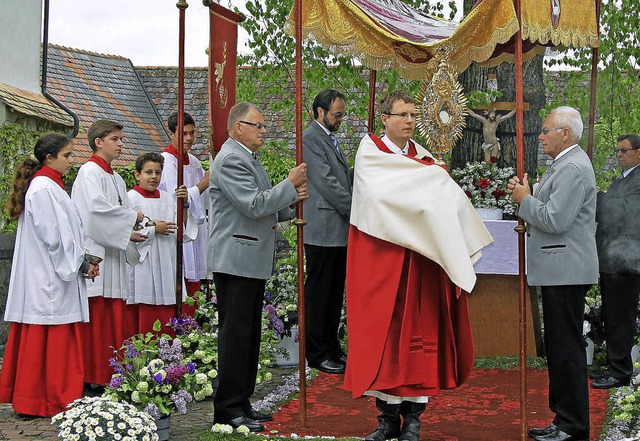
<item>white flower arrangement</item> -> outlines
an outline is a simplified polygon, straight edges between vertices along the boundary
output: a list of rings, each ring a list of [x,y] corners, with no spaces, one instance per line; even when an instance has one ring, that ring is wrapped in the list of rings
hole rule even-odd
[[[112,440],[129,441],[158,441],[158,436],[156,432],[157,428],[153,418],[149,414],[138,410],[131,404],[113,401],[107,398],[99,397],[86,397],[74,401],[67,406],[68,410],[58,413],[52,418],[51,423],[58,425],[58,438],[67,441]]]
[[[464,168],[452,170],[451,175],[469,198],[474,208],[502,209],[504,214],[515,215],[516,205],[506,191],[507,184],[510,178],[515,175],[515,170],[511,167],[500,168],[493,164],[485,162],[476,162],[472,163],[467,163]]]
[[[233,434],[234,430],[232,426],[225,424],[216,423],[212,426],[211,431],[213,432],[227,435],[228,434]],[[247,436],[251,433],[247,426],[241,425],[234,432]]]

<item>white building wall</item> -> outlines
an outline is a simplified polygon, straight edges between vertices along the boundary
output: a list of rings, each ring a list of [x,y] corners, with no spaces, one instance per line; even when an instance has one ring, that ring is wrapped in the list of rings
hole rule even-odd
[[[18,88],[34,92],[40,92],[40,66],[41,46],[42,0],[0,0],[0,82]]]

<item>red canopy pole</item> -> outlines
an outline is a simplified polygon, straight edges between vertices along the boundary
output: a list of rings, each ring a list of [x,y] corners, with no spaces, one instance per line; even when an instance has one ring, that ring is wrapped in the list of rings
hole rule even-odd
[[[179,10],[179,40],[178,63],[178,113],[176,133],[178,134],[177,157],[178,162],[177,171],[177,184],[178,188],[183,185],[183,147],[184,115],[184,58],[185,36],[185,11],[188,5],[186,0],[179,0],[176,5]],[[182,284],[183,276],[182,272],[183,260],[183,217],[184,201],[178,198],[177,203],[177,233],[176,250],[177,254],[176,265],[176,317],[182,316]]]
[[[377,71],[374,69],[370,69],[369,90],[369,100],[368,123],[368,133],[374,133],[375,127],[375,107]]]
[[[303,228],[306,222],[303,217],[303,204],[301,200],[297,205],[296,210],[297,219],[293,222],[297,228],[297,258],[298,280],[298,312],[299,334],[299,378],[300,400],[300,419],[302,428],[306,428],[307,420],[306,397],[306,373],[305,328],[304,275],[304,258]],[[295,58],[296,62],[295,69],[295,102],[296,124],[296,164],[298,165],[303,162],[302,147],[303,90],[302,65],[302,0],[295,0],[295,43],[296,47]]]
[[[598,46],[597,47],[592,48],[592,60],[590,86],[590,101],[588,123],[588,140],[587,153],[589,158],[592,159],[594,146],[594,137],[595,117],[597,76],[598,74],[597,69],[599,54]],[[598,32],[599,32],[599,26],[601,6],[601,0],[595,0],[596,4],[596,20]]]
[[[520,217],[515,230],[518,234],[519,279],[519,352],[520,374],[520,405],[521,441],[527,440],[527,381],[526,366],[527,344],[526,340],[527,294],[527,287],[525,273],[525,239],[524,234],[526,230],[523,221]],[[514,4],[519,23],[519,30],[515,36],[515,72],[516,110],[517,172],[519,178],[522,179],[525,171],[524,150],[524,124],[523,101],[523,53],[521,27],[521,0],[515,0]]]

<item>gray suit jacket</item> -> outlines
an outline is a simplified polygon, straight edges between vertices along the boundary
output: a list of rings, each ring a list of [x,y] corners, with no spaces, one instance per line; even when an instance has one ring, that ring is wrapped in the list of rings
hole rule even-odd
[[[290,206],[298,200],[297,192],[291,182],[287,178],[272,188],[269,177],[261,163],[236,141],[230,137],[222,146],[212,163],[209,188],[211,205],[209,226],[208,263],[209,271],[259,279],[267,279],[272,275],[275,246],[275,230],[277,222],[293,218],[294,212]]]
[[[304,243],[309,245],[326,246],[347,246],[352,192],[352,187],[347,160],[341,149],[338,153],[329,135],[320,126],[316,120],[303,133],[303,158],[307,166],[308,188],[309,198],[304,205],[304,216],[308,223],[304,231]]]
[[[588,156],[580,147],[576,147],[551,164],[543,176],[533,196],[529,195],[524,198],[517,213],[527,224],[527,250],[528,284],[534,286],[547,286],[593,284],[598,282],[598,262],[595,238],[596,184],[594,172]]]
[[[600,266],[600,272],[610,274],[640,274],[640,231],[638,224],[640,217],[640,166],[634,169],[624,178],[620,177],[613,182],[606,192],[597,192],[597,209],[596,213],[597,227],[596,237]]]

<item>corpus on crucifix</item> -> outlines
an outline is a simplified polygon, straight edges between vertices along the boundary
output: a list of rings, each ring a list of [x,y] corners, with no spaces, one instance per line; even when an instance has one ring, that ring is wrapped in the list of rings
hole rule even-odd
[[[483,143],[482,148],[485,162],[496,162],[500,155],[501,149],[499,139],[496,135],[498,125],[505,120],[510,118],[515,114],[516,109],[511,110],[510,112],[504,115],[499,115],[496,110],[492,109],[493,110],[484,111],[482,115],[477,114],[469,108],[468,110],[468,114],[483,124]],[[491,161],[492,157],[496,157],[494,161]]]

